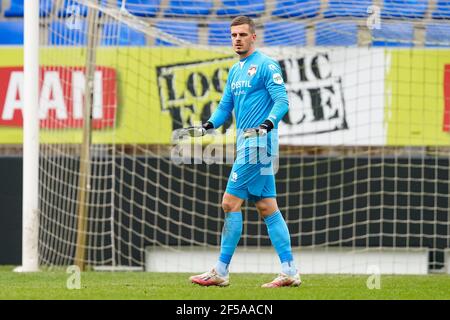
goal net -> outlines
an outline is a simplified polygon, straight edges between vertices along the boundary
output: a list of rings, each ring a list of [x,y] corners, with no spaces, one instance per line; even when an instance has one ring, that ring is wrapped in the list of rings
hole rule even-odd
[[[365,273],[368,266],[383,263],[378,259],[357,260],[358,255],[384,252],[390,255],[391,273],[400,264],[400,273],[418,272],[413,261],[400,258],[424,254],[426,259],[425,271],[442,271],[450,243],[449,197],[450,121],[450,44],[447,7],[443,1],[409,1],[298,0],[222,1],[57,0],[46,2],[48,11],[41,11],[40,90],[39,261],[44,266],[83,264],[88,266],[131,267],[160,271],[201,271],[204,265],[212,265],[217,257],[224,217],[221,202],[234,157],[235,121],[230,120],[212,136],[180,141],[175,138],[178,129],[206,121],[220,101],[229,69],[238,60],[231,48],[229,25],[232,18],[240,14],[253,16],[257,27],[257,49],[279,61],[290,100],[290,110],[279,125],[280,147],[277,175],[277,201],[290,230],[293,249],[299,266],[315,261],[307,272],[346,272]],[[248,264],[246,271],[265,272],[264,264],[278,262],[263,222],[252,204],[244,202],[244,230],[236,253],[245,256],[233,264]],[[328,264],[336,253],[351,261]]]

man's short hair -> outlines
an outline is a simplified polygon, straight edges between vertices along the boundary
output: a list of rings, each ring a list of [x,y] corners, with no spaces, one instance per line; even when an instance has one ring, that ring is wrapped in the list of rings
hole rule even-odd
[[[254,32],[255,34],[255,25],[254,21],[250,18],[246,16],[238,16],[232,20],[230,27],[235,26],[246,24],[249,25],[250,32],[253,34]]]

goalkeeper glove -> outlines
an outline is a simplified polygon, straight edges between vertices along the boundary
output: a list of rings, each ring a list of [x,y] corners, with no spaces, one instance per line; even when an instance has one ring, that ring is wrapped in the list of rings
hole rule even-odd
[[[267,119],[258,127],[256,128],[252,128],[244,130],[244,138],[248,138],[260,136],[264,136],[272,130],[274,126],[272,122],[271,121]]]
[[[193,126],[185,128],[184,130],[185,135],[187,135],[193,137],[198,137],[206,135],[207,131],[214,128],[213,124],[210,122],[208,121],[201,126]]]

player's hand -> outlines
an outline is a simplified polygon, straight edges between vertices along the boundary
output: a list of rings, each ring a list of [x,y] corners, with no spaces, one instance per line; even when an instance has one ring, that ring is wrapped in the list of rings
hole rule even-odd
[[[198,137],[199,137],[203,136],[207,134],[208,130],[213,129],[213,126],[211,122],[207,122],[200,126],[192,126],[185,128],[183,128],[183,136]]]
[[[246,129],[244,131],[244,137],[245,139],[255,137],[260,137],[264,136],[273,129],[273,123],[269,120],[265,120],[259,127]]]

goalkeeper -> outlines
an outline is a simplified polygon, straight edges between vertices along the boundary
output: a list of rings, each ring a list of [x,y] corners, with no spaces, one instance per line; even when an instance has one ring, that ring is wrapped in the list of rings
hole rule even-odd
[[[230,69],[226,86],[220,104],[207,122],[200,127],[192,128],[202,135],[211,129],[220,127],[231,115],[234,108],[237,131],[237,157],[233,166],[222,202],[222,207],[225,213],[225,222],[222,233],[220,255],[214,269],[205,273],[190,277],[191,282],[205,286],[225,286],[229,284],[229,265],[241,236],[243,220],[241,206],[246,199],[255,202],[257,210],[266,223],[269,236],[281,262],[281,273],[271,282],[262,285],[265,287],[299,286],[301,281],[292,256],[289,231],[285,221],[277,205],[272,159],[277,153],[278,148],[276,130],[279,122],[288,110],[288,99],[280,68],[278,63],[255,49],[256,34],[253,19],[241,15],[231,21],[231,34],[233,49],[241,59]]]

